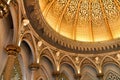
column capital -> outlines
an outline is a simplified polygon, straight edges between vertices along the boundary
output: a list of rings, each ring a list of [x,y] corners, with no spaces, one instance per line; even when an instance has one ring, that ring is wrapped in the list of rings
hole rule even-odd
[[[29,69],[32,70],[38,70],[40,67],[39,63],[33,63],[29,65]]]
[[[74,75],[74,78],[79,80],[81,78],[81,74],[78,74],[78,73]]]
[[[11,45],[7,45],[5,49],[5,51],[6,51],[8,55],[12,55],[16,56],[21,50],[21,48],[20,47],[16,45],[10,44]]]
[[[55,77],[58,77],[60,75],[60,71],[53,71],[52,75]]]
[[[104,74],[103,73],[99,73],[98,72],[97,77],[101,79],[102,77],[103,79]]]

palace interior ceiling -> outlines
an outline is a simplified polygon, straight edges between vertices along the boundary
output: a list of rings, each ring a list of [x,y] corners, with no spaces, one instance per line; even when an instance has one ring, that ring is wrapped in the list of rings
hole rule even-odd
[[[106,52],[114,50],[118,50],[120,47],[120,43],[119,45],[120,39],[119,40],[120,34],[120,1],[118,0],[43,0],[36,0],[38,1],[31,0],[31,4],[29,1],[24,1],[28,18],[29,18],[32,26],[35,31],[35,33],[41,37],[46,41],[52,45],[63,50],[78,53],[97,53]]]
[[[120,80],[120,0],[14,0],[10,2],[8,1],[9,5],[3,2],[5,4],[0,4],[0,15],[1,21],[0,21],[2,28],[0,30],[2,37],[0,35],[0,48],[2,45],[1,51],[6,54],[0,54],[0,57],[2,66],[0,79],[3,80],[4,75],[9,73],[8,77],[11,76],[12,80],[18,80],[16,79],[23,80],[21,79],[28,80],[49,80],[47,79],[53,80],[57,80],[57,76],[61,80],[63,79],[68,80],[74,80],[78,79],[83,80],[98,80],[103,78],[103,80],[114,80],[112,79]],[[11,65],[11,73],[7,72],[7,68],[9,71],[9,65]],[[10,57],[11,61],[5,57]],[[5,60],[10,63],[5,64]],[[5,48],[4,44],[7,45]],[[9,11],[9,15],[7,14]],[[7,2],[7,0],[4,1]]]
[[[115,39],[120,37],[120,2],[117,0],[43,0],[39,0],[40,9],[43,15],[45,20],[49,25],[52,29],[61,35],[70,39],[79,41],[88,42],[95,42],[109,40]]]

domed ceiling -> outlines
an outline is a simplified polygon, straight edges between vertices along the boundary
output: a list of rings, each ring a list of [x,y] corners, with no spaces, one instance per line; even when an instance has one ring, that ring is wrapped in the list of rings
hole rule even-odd
[[[118,0],[24,0],[24,2],[27,18],[29,19],[31,27],[31,29],[36,37],[41,40],[41,39],[47,43],[49,43],[47,45],[69,52],[76,53],[102,53],[120,50],[120,1]]]
[[[120,1],[118,0],[39,0],[39,4],[41,9],[42,15],[43,13],[44,18],[54,31],[58,32],[60,35],[64,35],[63,36],[73,40],[87,42],[96,42],[109,40],[119,38],[120,36]]]

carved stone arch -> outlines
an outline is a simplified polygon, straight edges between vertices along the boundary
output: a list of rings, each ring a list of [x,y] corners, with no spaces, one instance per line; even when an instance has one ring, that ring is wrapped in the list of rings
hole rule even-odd
[[[83,59],[82,59],[79,65],[81,70],[83,68],[85,67],[83,66],[90,66],[94,68],[96,72],[98,72],[98,68],[96,64],[90,59],[89,58],[85,58]]]
[[[107,56],[103,58],[100,64],[100,67],[104,67],[104,65],[111,64],[115,65],[119,67],[120,65],[120,63],[114,58],[110,56]],[[102,71],[103,71],[103,70],[102,69]]]
[[[93,78],[93,80],[97,80],[98,78],[97,79],[96,75],[98,72],[97,71],[93,66],[89,65],[85,65],[85,66],[81,68],[81,76],[83,76],[88,75],[85,73],[90,73],[90,74]],[[84,80],[84,79],[83,78],[83,80]]]
[[[33,50],[33,47],[27,39],[23,39],[20,46],[22,50],[23,45],[26,49],[27,48],[26,52],[27,51],[29,50],[29,53],[26,55],[30,55],[29,56],[32,64],[33,61],[34,63],[35,57]],[[24,53],[20,53],[22,57],[22,55]]]
[[[77,68],[75,63],[71,57],[67,55],[63,55],[65,56],[61,57],[59,61],[60,67],[60,69],[62,65],[66,64],[70,65],[73,69],[76,74],[77,72]]]
[[[55,69],[55,67],[53,59],[51,58],[47,55],[41,55],[40,60],[40,62],[43,57],[44,58],[48,59],[51,63],[54,69]],[[42,63],[40,63],[40,64],[41,64]]]
[[[48,59],[50,58],[46,56],[48,55],[43,55],[40,59],[40,67],[42,67],[46,72],[47,79],[53,80],[54,79],[52,74],[54,71],[54,65],[50,59]],[[42,73],[41,72],[41,74],[42,74]]]
[[[37,44],[35,40],[35,38],[31,31],[24,31],[26,32],[22,35],[24,35],[23,38],[23,39],[27,39],[31,45],[32,46],[33,54],[34,52],[35,61],[37,61],[37,54],[38,56],[37,49]],[[28,36],[25,35],[30,35],[28,37],[30,38],[24,38]]]
[[[27,32],[26,32],[23,37],[22,40],[23,41],[25,41],[29,46],[32,52],[33,60],[33,62],[38,60],[35,59],[37,59],[36,52],[36,48],[35,41],[31,33]]]
[[[104,74],[106,74],[103,78],[103,80],[120,80],[120,74],[115,72],[116,71],[109,70],[109,71]]]
[[[60,73],[64,73],[66,76],[67,78],[68,76],[68,80],[75,80],[74,75],[75,75],[75,71],[73,67],[68,63],[62,63],[64,64],[60,65]]]
[[[40,59],[44,56],[48,58],[52,63],[54,68],[55,71],[57,67],[56,64],[57,64],[54,56],[52,51],[50,49],[49,50],[47,46],[46,48],[42,49],[42,51],[40,53]]]
[[[106,63],[104,64],[102,69],[104,74],[105,74],[109,71],[113,71],[119,74],[120,74],[120,66],[115,64],[116,63],[110,62],[108,63]]]
[[[48,49],[48,47],[44,47],[44,49],[43,47],[39,53],[40,55],[44,53],[42,52],[47,49]]]

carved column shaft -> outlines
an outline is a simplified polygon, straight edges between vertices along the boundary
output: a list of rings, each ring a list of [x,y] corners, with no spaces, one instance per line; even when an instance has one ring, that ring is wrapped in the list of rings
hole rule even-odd
[[[20,48],[18,46],[12,45],[8,45],[5,49],[8,55],[8,59],[6,65],[4,73],[4,80],[10,80],[11,79],[11,75],[14,65],[15,59],[18,53],[20,52]]]
[[[10,80],[13,67],[14,67],[14,62],[16,57],[12,55],[9,55],[8,58],[7,63],[5,69],[4,76],[4,80]]]

